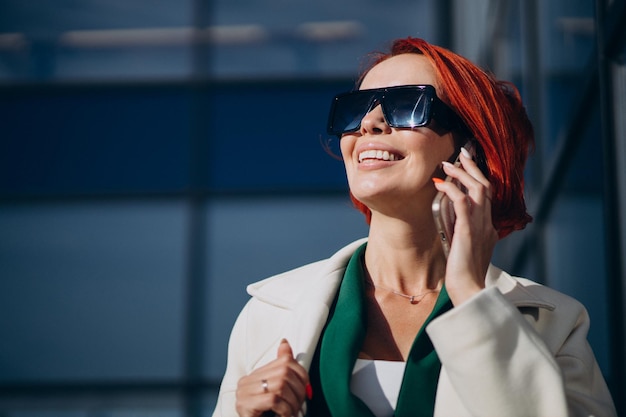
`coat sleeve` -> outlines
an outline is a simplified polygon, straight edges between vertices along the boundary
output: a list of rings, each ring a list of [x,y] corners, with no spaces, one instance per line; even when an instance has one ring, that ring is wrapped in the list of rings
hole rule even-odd
[[[538,308],[534,317],[529,320],[494,287],[482,291],[470,300],[436,319],[428,326],[427,330],[457,397],[471,416],[545,417],[615,416],[616,412],[606,385],[587,340],[589,321],[585,308],[572,299],[566,298],[566,305],[558,305],[554,311]]]
[[[213,413],[213,417],[237,417],[235,406],[236,399],[235,395],[239,379],[247,374],[246,363],[246,351],[245,346],[247,346],[247,333],[246,329],[250,306],[250,301],[241,311],[232,329],[228,346],[227,367],[219,390],[217,402],[215,409]]]
[[[240,313],[234,325],[229,339],[226,370],[222,380],[213,417],[236,417],[237,413],[235,408],[237,384],[240,379],[257,368],[266,364],[276,358],[276,352],[281,339],[284,335],[284,324],[289,314],[281,314],[284,310],[267,303],[261,302],[254,297],[249,300]]]

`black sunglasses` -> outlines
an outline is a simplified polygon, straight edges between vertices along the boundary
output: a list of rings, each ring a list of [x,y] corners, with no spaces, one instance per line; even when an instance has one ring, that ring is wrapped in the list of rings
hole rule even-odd
[[[362,118],[379,104],[381,105],[384,118],[389,126],[395,128],[411,128],[427,126],[435,119],[438,126],[448,130],[458,129],[467,132],[465,125],[458,115],[448,106],[437,97],[435,88],[431,85],[404,85],[384,88],[361,90],[339,94],[332,101],[327,128],[329,134],[338,136],[359,130]]]

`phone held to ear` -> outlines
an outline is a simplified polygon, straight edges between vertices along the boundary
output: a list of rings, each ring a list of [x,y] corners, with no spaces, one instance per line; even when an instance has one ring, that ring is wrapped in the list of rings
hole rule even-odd
[[[454,227],[456,219],[453,203],[446,194],[440,191],[435,197],[432,204],[432,209],[436,227],[442,243],[445,256],[447,258],[449,253],[454,231]],[[463,146],[475,159],[475,150],[471,141],[469,141]],[[447,176],[445,180],[454,182],[461,190],[467,194],[468,190],[457,180]],[[454,166],[460,166],[460,150],[454,162]]]

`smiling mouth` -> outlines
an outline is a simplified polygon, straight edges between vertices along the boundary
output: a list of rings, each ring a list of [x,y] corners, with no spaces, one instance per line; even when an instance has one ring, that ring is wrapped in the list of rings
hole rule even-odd
[[[359,153],[358,159],[359,163],[368,160],[393,161],[400,160],[404,158],[400,155],[393,154],[387,151],[379,150],[367,150]]]

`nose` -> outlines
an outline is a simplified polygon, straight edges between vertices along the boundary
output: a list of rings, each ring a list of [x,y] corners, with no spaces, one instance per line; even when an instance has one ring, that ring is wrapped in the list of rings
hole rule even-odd
[[[375,134],[390,133],[391,129],[385,120],[383,115],[382,108],[379,103],[376,107],[366,114],[361,121],[360,131],[362,135],[366,133]]]

